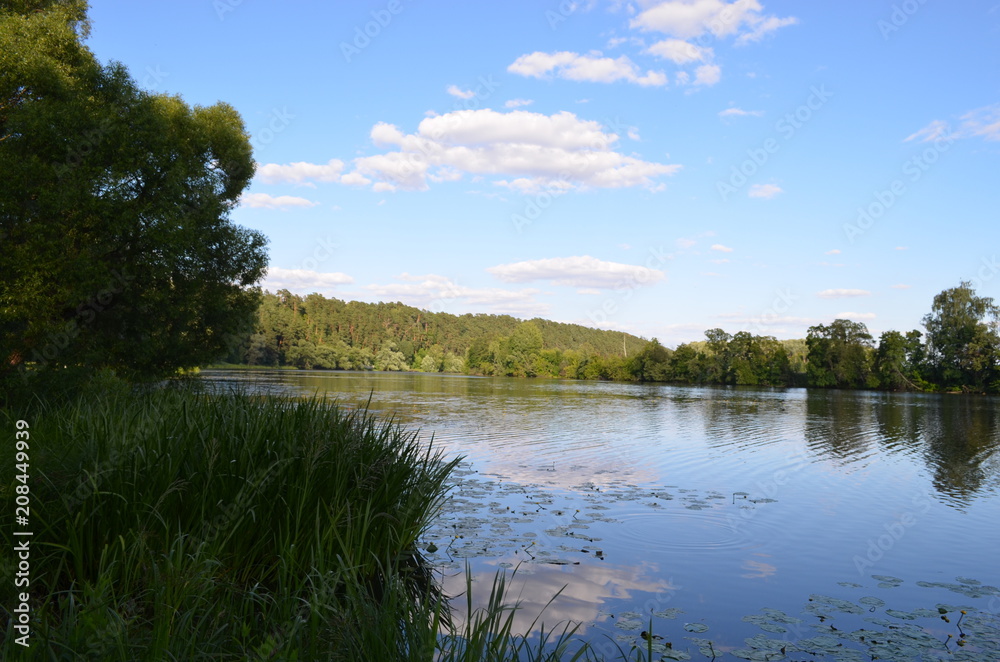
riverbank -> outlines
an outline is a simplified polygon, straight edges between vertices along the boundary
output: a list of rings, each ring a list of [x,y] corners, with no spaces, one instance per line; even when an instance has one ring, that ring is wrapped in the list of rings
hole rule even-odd
[[[455,464],[418,440],[417,435],[361,410],[346,412],[319,401],[235,394],[207,395],[186,387],[159,389],[140,394],[113,380],[62,406],[39,403],[22,413],[3,412],[8,431],[21,419],[30,431],[30,586],[31,630],[27,649],[16,643],[15,619],[8,620],[0,657],[7,659],[96,659],[153,660],[432,659],[447,612],[439,589],[415,545],[444,491],[443,484]],[[13,562],[5,562],[0,580],[3,607],[17,604]],[[13,544],[8,533],[18,529],[9,508],[0,517],[6,544]],[[12,503],[17,481],[4,481],[2,499]]]

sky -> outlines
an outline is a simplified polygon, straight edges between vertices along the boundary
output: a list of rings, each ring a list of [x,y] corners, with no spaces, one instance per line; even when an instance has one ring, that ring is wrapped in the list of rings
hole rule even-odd
[[[810,326],[844,318],[864,323],[876,338],[884,331],[920,329],[935,295],[964,281],[1000,302],[1000,0],[856,0],[820,3],[768,0],[634,0],[459,2],[413,0],[282,3],[264,0],[92,0],[90,48],[102,62],[119,61],[150,92],[176,94],[192,105],[231,104],[243,117],[259,168],[231,219],[268,236],[270,261],[265,287],[360,301],[399,301],[436,312],[512,314],[626,331],[670,345],[703,338],[707,328],[802,339]]]

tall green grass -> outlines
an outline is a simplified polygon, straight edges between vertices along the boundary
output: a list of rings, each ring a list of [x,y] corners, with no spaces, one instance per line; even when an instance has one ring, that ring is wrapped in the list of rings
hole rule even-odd
[[[588,647],[573,641],[574,627],[527,637],[514,631],[505,575],[498,574],[486,609],[473,610],[469,580],[468,616],[460,626],[452,623],[447,601],[416,545],[445,494],[447,477],[456,464],[391,421],[372,417],[365,409],[347,410],[322,401],[245,394],[206,394],[189,387],[137,390],[105,377],[80,398],[34,399],[22,411],[0,410],[0,423],[9,431],[18,417],[31,424],[31,586],[33,617],[30,649],[15,644],[10,609],[15,605],[14,562],[7,553],[0,560],[1,658],[44,660],[439,660],[443,662],[581,659]],[[2,508],[0,514],[4,545],[13,545],[13,508]],[[11,504],[16,483],[12,476],[0,482],[0,502]]]

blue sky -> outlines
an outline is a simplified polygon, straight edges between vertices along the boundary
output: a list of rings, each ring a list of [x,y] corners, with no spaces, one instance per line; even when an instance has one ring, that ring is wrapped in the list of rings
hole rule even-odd
[[[758,0],[717,0],[459,3],[424,0],[277,3],[260,0],[189,0],[121,2],[94,0],[89,46],[102,61],[119,60],[146,89],[180,95],[190,104],[230,103],[241,113],[254,143],[258,173],[232,220],[267,234],[272,267],[264,286],[366,301],[399,301],[436,311],[506,313],[624,330],[675,345],[714,327],[791,338],[804,337],[808,326],[847,316],[873,331],[918,329],[936,293],[970,279],[982,295],[1000,298],[998,206],[1000,151],[1000,9],[998,0],[812,3]]]

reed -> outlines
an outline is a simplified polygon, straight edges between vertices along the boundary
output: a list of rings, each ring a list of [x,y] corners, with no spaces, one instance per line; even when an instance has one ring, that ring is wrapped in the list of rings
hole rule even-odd
[[[389,420],[373,417],[366,408],[350,410],[321,400],[233,393],[206,393],[192,387],[137,390],[105,377],[76,399],[34,399],[27,413],[0,410],[6,430],[16,418],[31,418],[32,644],[27,650],[16,644],[8,610],[0,655],[5,660],[439,660],[443,662],[583,659],[587,646],[573,641],[574,627],[527,637],[512,630],[514,608],[507,600],[507,575],[497,574],[486,609],[472,610],[471,575],[468,571],[469,615],[459,627],[452,622],[448,604],[416,544],[445,496],[445,481],[460,458],[447,460],[432,446]],[[14,605],[13,563],[6,554],[0,566],[0,606]],[[14,528],[11,509],[0,511],[0,528],[8,545]],[[15,482],[3,482],[0,500],[12,501]]]

